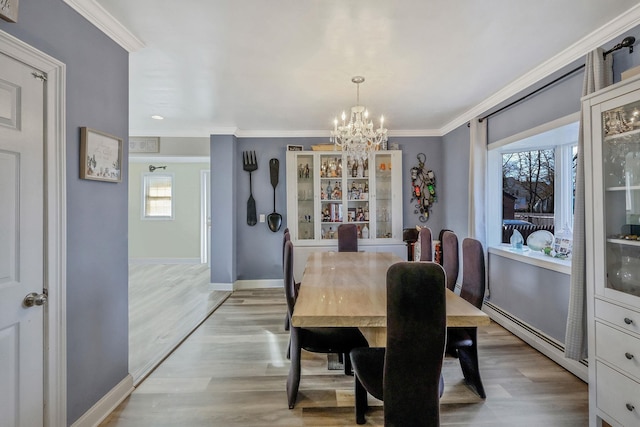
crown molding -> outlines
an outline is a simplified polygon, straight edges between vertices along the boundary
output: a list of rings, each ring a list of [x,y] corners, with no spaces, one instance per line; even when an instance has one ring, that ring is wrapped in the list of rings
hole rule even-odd
[[[76,11],[122,47],[130,53],[137,51],[145,47],[144,43],[134,35],[123,25],[94,0],[62,0],[68,5]]]
[[[165,155],[163,156],[158,155],[134,154],[129,154],[129,163],[149,163],[147,162],[164,163],[210,163],[210,157],[204,156]]]
[[[317,137],[330,139],[330,130],[301,130],[297,131],[277,130],[242,130],[238,129],[235,133],[235,136],[241,138],[313,138]]]
[[[442,127],[439,131],[441,135],[445,135],[476,117],[481,115],[497,105],[529,87],[574,61],[582,57],[591,50],[602,46],[616,37],[640,24],[640,3],[600,27],[566,49],[519,78],[494,94],[481,103],[470,109]]]
[[[423,129],[421,130],[388,130],[388,137],[438,137],[442,136],[440,129]]]

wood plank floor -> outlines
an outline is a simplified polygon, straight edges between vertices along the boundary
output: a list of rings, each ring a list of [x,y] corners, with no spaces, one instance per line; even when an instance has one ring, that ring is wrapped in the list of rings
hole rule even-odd
[[[136,383],[146,375],[165,357],[199,324],[230,295],[230,292],[216,291],[210,290],[210,268],[205,264],[130,264],[129,269],[129,370]]]
[[[355,426],[353,402],[353,378],[327,368],[327,356],[303,352],[303,367],[298,402],[293,410],[288,410],[285,386],[289,363],[285,356],[289,334],[283,330],[284,299],[282,290],[257,290],[235,292],[100,425],[105,427],[188,426]],[[569,426],[582,427],[588,425],[588,398],[587,385],[496,324],[479,329],[481,372],[487,395],[487,400],[480,399],[465,386],[457,359],[446,358],[443,372],[446,386],[441,406],[441,426],[487,426],[498,427]],[[383,426],[382,404],[370,398],[371,409],[367,417],[367,426]]]

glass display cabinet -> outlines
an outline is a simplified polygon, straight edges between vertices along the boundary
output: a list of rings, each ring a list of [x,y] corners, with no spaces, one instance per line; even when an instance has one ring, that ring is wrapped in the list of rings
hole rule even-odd
[[[406,259],[406,245],[402,238],[402,152],[398,150],[373,152],[367,159],[357,161],[341,151],[287,151],[287,222],[296,254],[294,262],[297,270],[306,257],[298,252],[308,253],[315,250],[335,250],[337,246],[337,228],[344,223],[357,224],[360,250],[390,251]]]
[[[640,311],[640,81],[636,78],[616,84],[583,99],[585,150],[585,169],[587,298],[589,342],[590,426],[602,426],[603,421],[611,425],[640,425]]]

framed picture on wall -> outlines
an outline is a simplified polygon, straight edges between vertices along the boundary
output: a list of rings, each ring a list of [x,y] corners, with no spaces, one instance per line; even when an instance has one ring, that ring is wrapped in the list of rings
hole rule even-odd
[[[129,139],[129,153],[160,153],[160,144],[159,137],[135,137],[131,136]]]
[[[0,0],[0,18],[6,21],[11,22],[17,22],[18,16],[18,6],[19,0]]]
[[[85,127],[81,127],[81,134],[80,157],[80,178],[84,179],[111,182],[120,182],[122,174],[121,170],[123,151],[123,139]]]

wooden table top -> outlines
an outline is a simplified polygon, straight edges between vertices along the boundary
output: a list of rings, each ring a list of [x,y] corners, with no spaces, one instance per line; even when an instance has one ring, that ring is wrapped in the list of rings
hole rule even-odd
[[[314,252],[309,256],[304,272],[291,323],[298,327],[320,327],[343,326],[378,328],[386,328],[386,272],[390,265],[404,260],[391,253],[373,252]],[[467,327],[487,325],[491,322],[488,315],[467,302],[456,294],[448,290],[446,294],[447,314],[447,326],[458,327]]]

